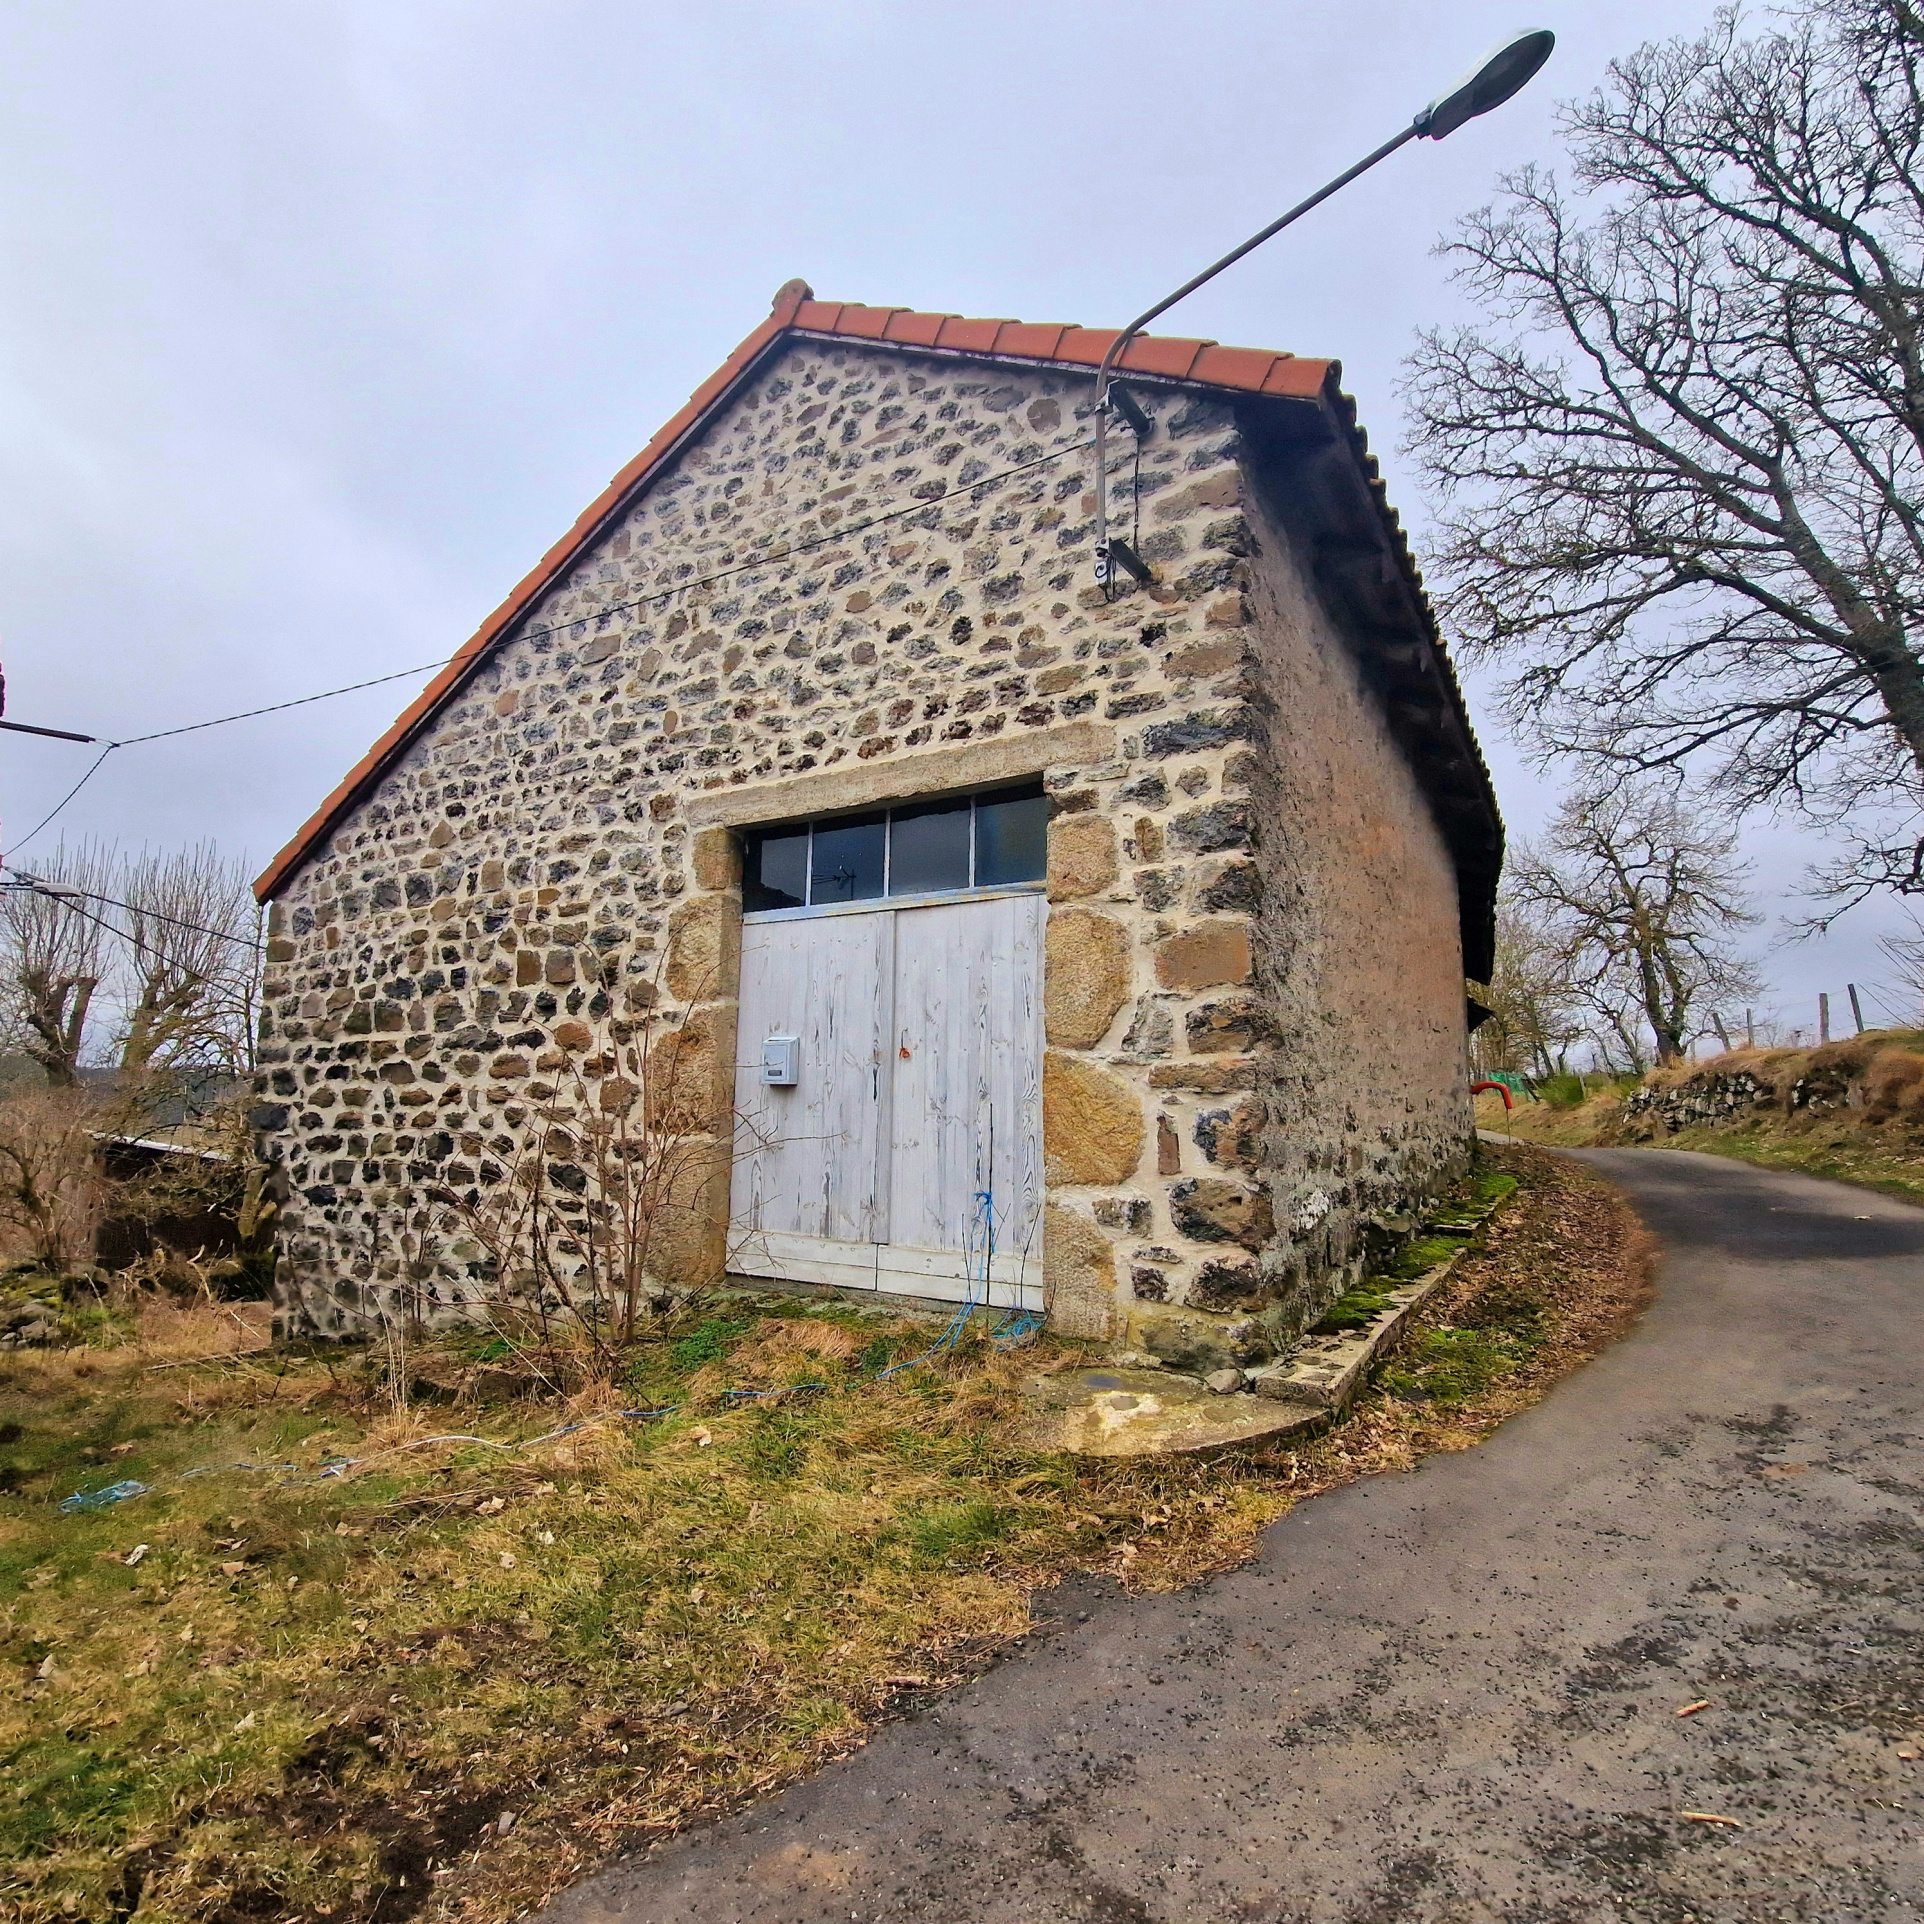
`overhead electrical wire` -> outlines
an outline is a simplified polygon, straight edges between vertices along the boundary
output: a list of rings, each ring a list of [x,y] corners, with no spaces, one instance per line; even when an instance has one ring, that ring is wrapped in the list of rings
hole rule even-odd
[[[214,939],[256,948],[263,946],[256,938],[208,928],[147,908],[141,908],[95,892],[72,887],[63,883],[15,870],[12,884],[0,882],[0,887],[23,886],[35,893],[59,899],[78,897],[120,909],[124,912]]]
[[[332,698],[424,672],[428,669],[445,665],[451,656],[315,694],[178,727],[113,742],[111,747],[128,747],[260,716]]]
[[[39,835],[85,787],[118,744],[109,743],[69,791],[41,821],[6,852],[8,857]]]
[[[67,894],[45,886],[22,883],[10,886],[53,901],[111,935],[124,939],[124,932],[100,916],[81,906]]]
[[[872,515],[846,528],[794,542],[714,570],[541,629],[517,629],[489,644],[490,649],[510,641],[540,640],[586,623],[633,610],[828,546],[841,544],[882,525],[924,514],[939,516],[954,500],[953,495]],[[107,741],[100,754],[75,785],[36,826],[4,852],[6,860],[41,833],[67,807],[116,749],[152,742],[318,702],[446,666],[459,656],[448,657],[303,697],[139,736]],[[1093,436],[958,487],[955,493],[971,495],[1093,447]]]

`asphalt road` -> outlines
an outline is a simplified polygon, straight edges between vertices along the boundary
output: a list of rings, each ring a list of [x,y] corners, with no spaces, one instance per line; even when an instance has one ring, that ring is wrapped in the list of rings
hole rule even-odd
[[[1677,1151],[1586,1152],[1633,1196],[1665,1250],[1655,1303],[1633,1333],[1479,1448],[1315,1499],[1272,1528],[1253,1564],[1184,1594],[1131,1599],[1097,1586],[1047,1599],[1053,1626],[988,1675],[787,1795],[597,1875],[551,1905],[549,1924],[1095,1920],[1102,1924],[1588,1924],[1588,1920],[1913,1924],[1924,1915],[1924,1762],[1922,1645],[1924,1212],[1859,1191]]]

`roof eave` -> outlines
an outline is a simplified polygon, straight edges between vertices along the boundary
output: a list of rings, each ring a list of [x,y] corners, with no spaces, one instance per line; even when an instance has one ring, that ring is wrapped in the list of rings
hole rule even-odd
[[[315,851],[345,812],[372,786],[418,731],[479,667],[491,647],[508,633],[624,509],[637,487],[653,472],[664,467],[788,331],[804,296],[785,289],[772,311],[608,485],[430,681],[277,854],[253,884],[256,900],[268,902]]]
[[[1044,370],[1097,369],[1119,331],[957,317],[816,301],[803,283],[791,282],[777,297],[771,312],[609,484],[364,755],[255,881],[257,899],[271,900],[322,846],[344,815],[373,787],[424,726],[599,536],[672,461],[757,367],[788,338],[888,346],[944,357]],[[1397,518],[1389,508],[1335,361],[1159,336],[1133,339],[1120,361],[1123,372],[1157,387],[1200,389],[1278,405],[1284,415],[1304,408],[1349,449],[1359,483],[1372,499],[1377,526],[1409,587],[1417,630],[1443,687],[1460,742],[1477,772],[1471,785],[1500,861],[1501,820],[1458,688]],[[1473,947],[1466,914],[1466,951]]]

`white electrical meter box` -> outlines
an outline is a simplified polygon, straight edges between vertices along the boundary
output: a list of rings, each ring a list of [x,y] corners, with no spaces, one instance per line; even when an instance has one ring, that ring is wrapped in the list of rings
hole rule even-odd
[[[761,1081],[768,1086],[794,1086],[798,1083],[800,1038],[793,1035],[772,1035],[764,1040],[761,1056]]]

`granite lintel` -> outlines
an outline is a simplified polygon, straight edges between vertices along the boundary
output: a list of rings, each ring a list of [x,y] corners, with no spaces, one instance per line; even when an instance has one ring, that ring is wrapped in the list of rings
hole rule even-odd
[[[1016,780],[1061,767],[1080,767],[1114,758],[1117,731],[1103,722],[1078,721],[1013,737],[1005,736],[794,776],[780,777],[692,797],[684,804],[683,817],[692,826],[735,826],[783,821]]]

